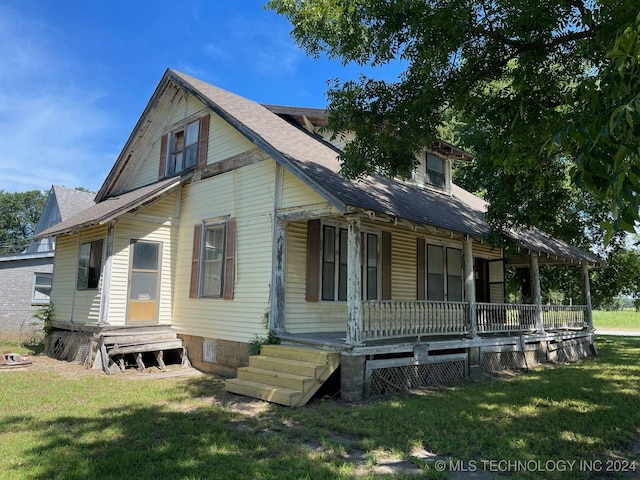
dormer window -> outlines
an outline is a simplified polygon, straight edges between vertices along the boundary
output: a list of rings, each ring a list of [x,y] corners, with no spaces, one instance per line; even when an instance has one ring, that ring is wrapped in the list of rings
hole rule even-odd
[[[200,119],[188,124],[182,129],[175,131],[171,134],[170,153],[167,163],[167,175],[171,175],[196,166],[198,162],[198,146],[200,123]]]
[[[445,189],[445,178],[446,167],[445,160],[432,154],[426,154],[425,177],[425,183],[439,189]]]

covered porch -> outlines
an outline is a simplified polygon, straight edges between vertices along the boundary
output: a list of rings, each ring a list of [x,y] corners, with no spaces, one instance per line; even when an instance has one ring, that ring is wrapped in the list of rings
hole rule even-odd
[[[316,320],[300,328],[287,305],[287,286],[300,279],[287,279],[287,272],[300,271],[299,266],[286,265],[295,259],[286,253],[299,236],[288,217],[280,218],[275,229],[275,245],[270,316],[270,330],[285,343],[332,350],[341,352],[342,397],[353,400],[367,396],[402,390],[429,383],[443,383],[507,368],[525,368],[537,363],[577,359],[590,355],[594,351],[589,279],[589,267],[596,263],[596,256],[580,258],[578,249],[565,251],[563,255],[523,244],[517,256],[500,259],[501,269],[510,267],[529,268],[532,302],[525,304],[506,303],[502,292],[500,301],[477,301],[478,253],[481,242],[479,236],[437,230],[430,226],[408,225],[408,230],[417,240],[419,253],[422,232],[437,233],[448,240],[458,242],[461,260],[462,299],[455,301],[430,300],[426,298],[393,298],[394,285],[381,284],[378,299],[366,299],[367,260],[363,222],[371,224],[371,216],[350,215],[342,218],[346,232],[346,297],[343,303],[343,328],[326,329],[323,323],[322,311],[336,311],[336,302],[317,302],[313,304]],[[540,266],[559,264],[572,266],[581,277],[583,299],[576,305],[546,305],[541,302]],[[390,229],[388,221],[380,227],[390,231],[387,242],[401,242],[397,221]],[[400,269],[396,258],[382,256],[380,269]],[[429,276],[417,266],[414,277],[419,297],[421,279]],[[306,237],[307,258],[317,246]]]

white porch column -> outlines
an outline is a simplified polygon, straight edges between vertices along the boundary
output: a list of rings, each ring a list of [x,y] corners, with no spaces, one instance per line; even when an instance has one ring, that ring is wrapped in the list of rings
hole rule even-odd
[[[591,304],[590,282],[589,275],[589,267],[588,263],[584,262],[581,265],[581,280],[582,288],[583,300],[586,306],[586,316],[587,324],[589,329],[593,329],[592,305]]]
[[[347,323],[346,342],[350,345],[358,345],[362,344],[362,332],[363,328],[362,315],[362,285],[361,281],[362,271],[360,220],[358,217],[350,217],[348,221],[348,247],[347,270]]]
[[[463,241],[464,276],[464,297],[469,306],[470,335],[476,337],[478,333],[477,323],[476,308],[475,281],[472,244],[473,242],[470,236],[466,236]]]
[[[537,251],[530,254],[530,270],[532,290],[533,302],[535,306],[535,316],[536,328],[540,333],[544,333],[544,327],[542,311],[542,304],[540,280],[539,267],[539,259]]]
[[[285,280],[286,258],[286,239],[287,223],[274,216],[273,227],[272,271],[271,288],[270,295],[269,330],[274,333],[281,333],[286,331],[285,324]]]
[[[100,307],[99,310],[99,319],[98,323],[101,325],[108,325],[108,314],[111,285],[112,270],[115,235],[115,222],[110,222],[108,226],[105,249],[105,260],[101,277]]]

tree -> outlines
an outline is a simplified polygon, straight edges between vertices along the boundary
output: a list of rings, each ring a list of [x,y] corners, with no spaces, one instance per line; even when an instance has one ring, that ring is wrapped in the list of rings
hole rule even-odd
[[[620,295],[628,296],[636,298],[640,298],[640,254],[637,249],[626,248],[622,246],[616,246],[610,253],[607,258],[607,265],[595,269],[592,276],[592,301],[594,308],[604,307],[612,303],[613,299]]]
[[[48,194],[49,193],[37,190],[12,193],[0,190],[0,254],[4,255],[22,252],[26,247],[33,234],[45,204]]]
[[[490,204],[488,219],[497,231],[513,227],[552,224],[567,195],[567,175],[601,204],[613,207],[605,224],[629,231],[637,220],[640,189],[637,140],[640,123],[637,54],[640,43],[636,19],[640,5],[626,0],[498,0],[490,1],[454,0],[270,0],[266,6],[287,17],[293,25],[292,36],[311,56],[323,53],[344,63],[378,66],[396,62],[407,66],[396,82],[389,82],[363,76],[358,81],[332,82],[328,92],[329,127],[335,132],[352,130],[356,135],[341,155],[343,175],[349,179],[374,172],[386,175],[407,175],[414,166],[417,151],[432,143],[444,121],[455,115],[463,145],[475,152],[478,168],[485,173],[482,187]]]

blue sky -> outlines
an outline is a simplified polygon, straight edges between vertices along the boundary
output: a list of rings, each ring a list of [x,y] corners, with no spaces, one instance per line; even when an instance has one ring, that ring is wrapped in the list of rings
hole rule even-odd
[[[293,106],[324,107],[327,80],[355,78],[361,73],[357,66],[343,67],[340,62],[308,58],[293,42],[289,34],[291,28],[286,19],[261,7],[267,0],[127,0],[0,0],[0,159],[0,189],[11,192],[38,189],[46,190],[53,184],[98,190],[166,68],[170,67],[259,102]],[[397,73],[387,69],[378,73],[392,79]]]

